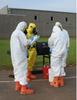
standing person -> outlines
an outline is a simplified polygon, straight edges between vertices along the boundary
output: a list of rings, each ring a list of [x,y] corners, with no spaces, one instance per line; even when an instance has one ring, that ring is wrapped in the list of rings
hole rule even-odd
[[[36,79],[36,76],[32,74],[32,72],[36,59],[37,52],[36,49],[36,41],[35,43],[31,45],[28,49],[28,79]],[[37,39],[38,41],[39,37],[37,34],[36,28],[36,24],[34,23],[30,23],[27,29],[27,38],[30,39],[34,37],[38,37],[38,39]]]
[[[68,32],[64,29],[63,28],[60,22],[56,22],[53,28],[52,34],[51,35],[49,39],[48,40],[48,44],[50,48],[51,54],[51,65],[50,63],[51,68],[49,70],[49,79],[50,85],[55,87],[64,86],[64,77],[66,74],[64,70],[64,68],[66,65],[67,52],[69,47],[69,37]]]
[[[13,32],[11,36],[10,42],[11,56],[12,63],[14,71],[15,83],[15,90],[20,92],[20,94],[32,94],[34,92],[33,89],[32,89],[28,87],[27,76],[27,64],[28,66],[27,61],[27,46],[29,43],[29,41],[26,37],[24,33],[25,28],[27,28],[27,23],[23,21],[19,23],[16,28]]]

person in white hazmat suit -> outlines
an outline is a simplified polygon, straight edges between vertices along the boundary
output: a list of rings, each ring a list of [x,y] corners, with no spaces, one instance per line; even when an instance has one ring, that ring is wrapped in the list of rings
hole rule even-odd
[[[48,40],[48,44],[50,49],[51,55],[51,65],[50,63],[51,68],[49,70],[49,79],[50,85],[55,87],[64,86],[64,77],[66,74],[64,70],[64,67],[66,67],[66,62],[67,54],[69,47],[69,36],[68,32],[64,29],[63,28],[60,22],[56,22],[53,28],[52,33]]]
[[[25,28],[27,28],[27,23],[23,21],[19,23],[16,28],[13,32],[10,39],[10,44],[11,54],[11,58],[14,71],[15,83],[15,90],[20,92],[20,94],[32,94],[34,92],[33,89],[32,89],[28,87],[27,76],[27,46],[30,45],[36,41],[38,37],[35,37],[35,38],[31,40],[30,38],[29,41],[26,37],[25,33],[24,32]]]

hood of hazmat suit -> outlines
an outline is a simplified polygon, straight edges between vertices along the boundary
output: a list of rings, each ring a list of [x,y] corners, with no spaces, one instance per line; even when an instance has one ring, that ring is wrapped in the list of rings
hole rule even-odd
[[[60,22],[56,22],[55,25],[56,26],[58,26],[61,30],[62,32],[63,29],[62,24]]]
[[[27,30],[27,38],[31,38],[31,37],[34,33],[35,31],[36,33],[36,27],[35,23],[30,23]]]
[[[54,33],[62,31],[61,30],[58,26],[54,26],[52,32]]]
[[[20,31],[24,32],[25,28],[27,27],[27,23],[23,21],[21,22],[17,25],[16,30],[20,30]]]

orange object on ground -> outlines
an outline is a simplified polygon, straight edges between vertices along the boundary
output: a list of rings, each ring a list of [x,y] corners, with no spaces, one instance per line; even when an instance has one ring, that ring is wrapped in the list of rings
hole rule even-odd
[[[42,69],[43,73],[43,77],[44,79],[48,79],[48,72],[49,66],[47,65],[48,66],[44,66]]]
[[[21,86],[19,82],[17,82],[19,81],[15,82],[15,89],[16,91],[20,91],[21,90]]]
[[[22,85],[21,88],[20,94],[33,94],[34,92],[34,90],[25,85]]]

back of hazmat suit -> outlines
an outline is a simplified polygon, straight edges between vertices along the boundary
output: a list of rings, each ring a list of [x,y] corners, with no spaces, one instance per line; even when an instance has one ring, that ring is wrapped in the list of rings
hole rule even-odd
[[[68,32],[62,28],[62,25],[59,22],[56,22],[55,26],[53,27],[52,33],[49,39],[48,39],[48,44],[51,52],[51,64],[50,64],[51,68],[49,69],[49,81],[50,83],[53,83],[54,80],[57,80],[55,78],[58,77],[57,79],[59,80],[59,82],[56,83],[57,85],[54,85],[55,87],[58,87],[58,83],[60,83],[60,80],[58,78],[62,76],[65,76],[66,74],[64,70],[64,68],[66,65],[67,52],[69,47],[69,35],[68,35]]]
[[[10,42],[11,56],[12,64],[14,69],[14,73],[16,86],[16,90],[19,91],[20,91],[21,94],[29,94],[33,93],[33,90],[32,90],[27,87],[26,87],[28,83],[27,80],[27,65],[28,67],[27,58],[27,45],[31,45],[33,42],[32,41],[27,39],[25,33],[24,35],[24,31],[27,26],[26,22],[23,21],[19,23],[14,31],[11,36]]]

